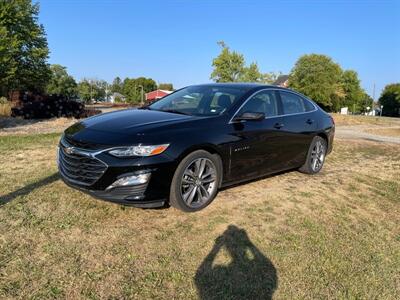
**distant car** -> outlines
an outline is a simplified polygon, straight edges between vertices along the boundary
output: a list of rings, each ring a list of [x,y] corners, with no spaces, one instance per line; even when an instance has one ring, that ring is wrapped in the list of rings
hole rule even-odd
[[[307,97],[288,89],[265,85],[251,84],[206,84],[183,88],[142,109],[132,109],[102,114],[77,123],[66,130],[60,141],[58,165],[61,176],[67,184],[99,198],[133,206],[154,207],[163,205],[167,202],[178,209],[188,212],[200,210],[212,202],[219,188],[286,170],[297,169],[304,173],[315,174],[321,170],[326,156],[332,149],[335,126],[332,118]]]

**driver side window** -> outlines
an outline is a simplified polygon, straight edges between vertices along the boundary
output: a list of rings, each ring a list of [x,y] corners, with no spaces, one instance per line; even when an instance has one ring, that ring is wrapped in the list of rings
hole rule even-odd
[[[264,113],[266,117],[277,116],[278,114],[278,102],[276,97],[276,93],[273,91],[261,91],[248,100],[244,106],[240,110],[237,115],[240,115],[246,112],[253,112]]]

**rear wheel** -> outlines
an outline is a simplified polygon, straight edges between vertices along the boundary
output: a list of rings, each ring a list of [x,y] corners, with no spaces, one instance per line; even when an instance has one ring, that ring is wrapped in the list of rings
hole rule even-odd
[[[317,137],[314,137],[310,145],[310,146],[305,164],[299,169],[299,171],[307,174],[315,174],[319,172],[322,168],[325,160],[327,149],[327,144],[326,140],[319,136],[315,136]]]
[[[203,209],[213,201],[217,193],[222,177],[222,164],[219,156],[203,150],[199,150],[191,153],[182,160],[175,172],[172,182],[170,192],[170,204],[176,208],[186,212],[193,212]]]

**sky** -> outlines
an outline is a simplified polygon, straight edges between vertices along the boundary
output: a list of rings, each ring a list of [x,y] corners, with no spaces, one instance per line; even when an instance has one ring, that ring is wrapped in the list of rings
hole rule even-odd
[[[217,42],[223,40],[230,48],[243,54],[247,63],[257,62],[261,71],[289,73],[298,58],[304,54],[316,53],[328,55],[344,69],[352,69],[358,72],[363,87],[372,97],[374,83],[376,87],[375,99],[379,97],[380,92],[386,84],[400,82],[400,0],[360,1],[260,1],[220,0],[186,1],[169,0],[160,1],[108,0],[39,0],[40,8],[39,21],[45,28],[51,53],[50,63],[65,65],[69,73],[79,80],[83,78],[96,78],[111,81],[117,76],[122,78],[143,76],[152,78],[158,82],[172,82],[176,89],[187,85],[210,82],[212,59],[221,52]]]

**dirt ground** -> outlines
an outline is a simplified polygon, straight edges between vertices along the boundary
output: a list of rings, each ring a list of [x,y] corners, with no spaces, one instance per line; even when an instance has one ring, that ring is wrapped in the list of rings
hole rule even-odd
[[[39,134],[46,133],[50,133],[61,132],[68,127],[79,120],[72,118],[55,118],[47,120],[27,120],[20,118],[4,117],[0,117],[0,136],[15,135]]]

